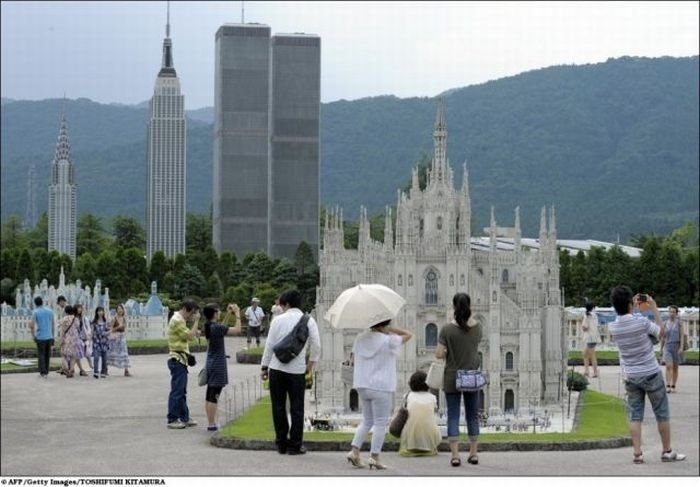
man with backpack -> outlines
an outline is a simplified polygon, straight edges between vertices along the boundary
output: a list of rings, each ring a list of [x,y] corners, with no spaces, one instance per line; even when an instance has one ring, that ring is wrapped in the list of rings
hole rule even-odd
[[[307,453],[303,444],[305,373],[313,373],[313,368],[320,356],[320,339],[318,326],[314,319],[301,311],[302,297],[298,290],[294,289],[281,294],[279,301],[284,313],[275,318],[266,341],[261,363],[263,380],[269,379],[272,413],[276,436],[276,445],[280,454],[301,455]],[[286,404],[289,396],[291,423],[291,428],[287,419]],[[309,361],[306,363],[307,347],[309,351]]]

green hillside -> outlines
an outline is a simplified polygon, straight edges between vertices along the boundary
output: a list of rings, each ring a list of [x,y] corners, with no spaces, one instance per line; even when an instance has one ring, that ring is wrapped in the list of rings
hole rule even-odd
[[[536,236],[541,205],[556,205],[559,236],[565,238],[623,239],[632,234],[665,233],[698,216],[699,141],[698,110],[698,56],[690,58],[622,58],[592,65],[550,67],[474,86],[450,90],[444,95],[448,134],[448,152],[457,185],[461,184],[463,161],[468,164],[473,212],[479,229],[487,224],[490,205],[496,206],[496,218],[502,226],[512,224],[514,206],[520,205],[524,235]],[[432,153],[432,132],[437,99],[379,97],[321,105],[321,199],[324,205],[341,204],[347,218],[355,218],[364,203],[372,214],[396,202],[396,190],[408,183],[411,168],[423,153]],[[79,211],[110,217],[119,213],[144,218],[146,109],[94,103],[83,99],[65,102],[79,190]],[[39,212],[47,208],[46,186],[64,100],[47,100],[39,102],[15,101],[2,104],[2,215],[24,214],[27,170],[30,163],[37,165]],[[211,108],[193,111],[188,126],[188,212],[206,213],[211,203],[212,147]]]

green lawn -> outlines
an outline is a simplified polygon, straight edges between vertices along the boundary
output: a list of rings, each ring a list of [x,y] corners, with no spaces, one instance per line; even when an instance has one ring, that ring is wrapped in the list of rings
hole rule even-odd
[[[36,364],[28,366],[20,366],[13,364],[7,363],[9,364],[0,364],[0,372],[15,370],[38,370],[38,365]],[[50,370],[54,370],[61,367],[61,359],[52,359],[49,366]]]
[[[596,351],[596,355],[597,359],[618,360],[618,351],[614,350],[606,350],[604,351]],[[700,352],[696,350],[690,350],[685,352],[685,356],[686,360],[698,360]],[[582,351],[569,351],[568,356],[569,360],[575,359],[582,360]],[[659,357],[661,353],[656,352],[657,357]]]
[[[583,408],[578,429],[571,433],[502,433],[489,433],[480,436],[480,442],[542,442],[594,440],[628,436],[628,428],[623,400],[588,389],[583,396]],[[271,406],[269,397],[262,398],[242,416],[226,425],[220,433],[223,437],[253,440],[274,440],[274,429],[271,416]],[[304,433],[304,439],[311,441],[351,441],[354,433],[340,432],[321,432],[313,431]],[[385,442],[399,442],[396,438],[387,434]],[[462,435],[465,442],[467,436]]]
[[[167,339],[127,339],[127,346],[131,348],[168,348],[168,343]],[[36,344],[32,341],[4,341],[0,343],[0,350],[4,351],[18,349],[36,349]],[[201,345],[206,345],[206,340],[201,337],[200,342]],[[56,341],[55,346],[60,346],[60,339]],[[189,343],[197,345],[197,339]]]

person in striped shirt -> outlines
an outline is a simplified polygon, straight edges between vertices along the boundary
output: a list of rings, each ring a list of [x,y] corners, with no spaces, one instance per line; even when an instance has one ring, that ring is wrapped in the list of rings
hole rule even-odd
[[[608,328],[612,338],[618,346],[620,363],[624,377],[631,434],[634,450],[633,463],[638,464],[644,463],[641,447],[641,427],[644,414],[645,396],[648,396],[655,416],[663,448],[661,458],[662,463],[685,460],[686,455],[679,453],[671,448],[670,411],[662,373],[654,353],[653,344],[663,337],[662,323],[658,308],[651,296],[640,294],[634,295],[628,286],[618,286],[611,291],[611,301],[618,317]],[[640,313],[633,313],[634,309],[639,307],[639,302],[646,302],[653,313],[656,323],[651,321]]]

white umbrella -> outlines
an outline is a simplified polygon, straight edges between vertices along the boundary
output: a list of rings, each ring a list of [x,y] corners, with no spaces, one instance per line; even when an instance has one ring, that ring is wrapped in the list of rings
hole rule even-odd
[[[379,284],[360,284],[343,292],[336,300],[325,315],[325,319],[329,321],[334,328],[355,328],[364,329],[384,321],[394,319],[405,304],[406,300],[390,288]]]

